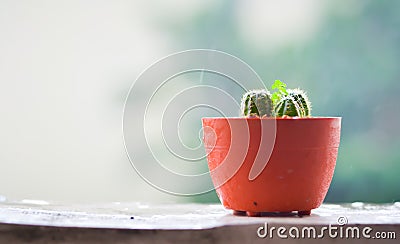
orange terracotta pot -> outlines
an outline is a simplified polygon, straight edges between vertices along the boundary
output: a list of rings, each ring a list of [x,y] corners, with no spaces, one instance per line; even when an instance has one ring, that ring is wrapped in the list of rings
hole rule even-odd
[[[212,180],[219,198],[223,205],[237,214],[246,214],[252,216],[258,216],[265,212],[287,212],[298,211],[299,215],[307,215],[314,209],[320,206],[326,195],[333,176],[340,140],[341,117],[312,117],[305,118],[202,118],[204,139],[203,138]]]

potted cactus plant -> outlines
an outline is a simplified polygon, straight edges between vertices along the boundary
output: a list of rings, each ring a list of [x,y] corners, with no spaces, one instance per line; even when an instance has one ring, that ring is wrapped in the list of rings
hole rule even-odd
[[[273,95],[266,89],[249,91],[243,95],[241,106],[241,117],[233,118],[202,118],[204,146],[206,150],[209,169],[218,196],[225,207],[234,210],[234,214],[253,216],[259,216],[266,212],[288,212],[297,211],[299,216],[310,215],[311,210],[320,206],[326,195],[334,172],[340,139],[341,117],[311,117],[311,104],[305,92],[299,89],[286,89],[286,84],[277,79],[272,86]]]

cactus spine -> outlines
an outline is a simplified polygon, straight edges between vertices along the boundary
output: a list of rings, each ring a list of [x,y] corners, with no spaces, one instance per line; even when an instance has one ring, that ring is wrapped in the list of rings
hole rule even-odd
[[[241,112],[242,116],[247,117],[263,117],[265,116],[269,117],[273,115],[273,106],[272,104],[271,95],[269,91],[265,89],[260,89],[262,90],[252,90],[245,93],[242,98],[241,105]]]

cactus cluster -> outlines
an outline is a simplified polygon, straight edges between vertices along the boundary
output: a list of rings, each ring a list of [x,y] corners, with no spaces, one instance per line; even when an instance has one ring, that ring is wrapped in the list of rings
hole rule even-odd
[[[299,89],[290,89],[286,90],[286,84],[278,80],[277,79],[271,89],[278,89],[278,91],[271,95],[271,94],[267,89],[253,90],[245,93],[242,98],[241,109],[242,116],[247,117],[269,117],[273,116],[278,117],[288,116],[293,117],[306,117],[311,116],[311,104],[305,92]]]

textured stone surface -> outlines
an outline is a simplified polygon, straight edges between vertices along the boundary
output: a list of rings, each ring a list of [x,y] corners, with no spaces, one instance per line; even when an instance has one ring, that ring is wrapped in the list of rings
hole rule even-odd
[[[370,226],[376,231],[395,231],[397,239],[400,238],[400,203],[378,205],[359,203],[337,205],[333,204],[325,204],[312,212],[311,216],[299,217],[295,214],[277,214],[271,213],[264,217],[256,217],[236,216],[232,215],[232,211],[226,210],[219,204],[206,205],[202,204],[170,204],[162,205],[138,203],[119,203],[80,205],[66,205],[49,203],[42,201],[25,200],[18,202],[0,202],[0,243],[13,242],[23,242],[27,241],[40,243],[57,241],[64,242],[86,242],[111,241],[115,243],[129,241],[134,241],[144,242],[154,240],[161,242],[170,243],[178,241],[217,242],[246,242],[255,241],[264,242],[268,240],[257,237],[257,229],[266,224],[277,227],[284,226],[288,228],[295,226],[314,226],[318,227],[345,224],[341,226]],[[353,242],[360,241],[364,243],[372,240],[344,239]],[[336,242],[337,238],[325,238],[324,242]],[[303,239],[292,240],[306,243],[311,240]],[[286,241],[275,236],[274,242]],[[384,240],[388,243],[396,240]]]

